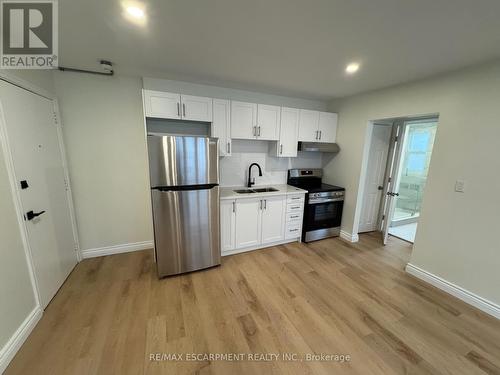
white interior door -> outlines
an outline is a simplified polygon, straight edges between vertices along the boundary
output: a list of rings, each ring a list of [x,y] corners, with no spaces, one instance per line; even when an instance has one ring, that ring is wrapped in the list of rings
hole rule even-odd
[[[363,203],[359,226],[359,232],[367,232],[377,230],[378,219],[379,215],[384,183],[384,177],[386,172],[387,160],[391,138],[392,129],[392,125],[374,124],[373,129],[368,159],[367,171],[364,192]]]
[[[395,201],[394,196],[398,193],[394,191],[398,185],[397,176],[401,159],[403,139],[404,141],[405,124],[402,120],[394,124],[391,139],[391,145],[389,150],[388,169],[388,173],[386,173],[386,177],[385,186],[383,192],[384,196],[383,213],[382,226],[383,240],[384,246],[387,242],[389,233],[389,227],[394,210]]]
[[[62,154],[59,141],[58,126],[55,120],[53,101],[15,86],[0,80],[0,97],[2,116],[5,125],[7,138],[11,153],[20,201],[25,218],[25,222],[40,300],[44,309],[48,304],[77,262],[76,250],[67,191],[68,187],[65,177]],[[38,216],[29,220],[29,211]],[[20,181],[26,181],[27,187],[22,189]]]

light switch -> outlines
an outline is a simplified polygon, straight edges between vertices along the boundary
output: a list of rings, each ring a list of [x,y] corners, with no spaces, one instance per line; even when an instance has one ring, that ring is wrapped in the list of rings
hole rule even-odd
[[[455,187],[455,192],[461,192],[461,193],[465,192],[465,181],[463,180],[456,180]]]

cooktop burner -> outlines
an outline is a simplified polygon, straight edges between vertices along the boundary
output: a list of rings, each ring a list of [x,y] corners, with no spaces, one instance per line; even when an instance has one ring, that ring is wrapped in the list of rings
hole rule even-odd
[[[292,169],[288,171],[288,178],[287,183],[290,185],[307,190],[310,193],[324,192],[335,191],[345,191],[345,189],[341,187],[333,185],[322,183],[322,169]]]
[[[310,193],[322,192],[337,191],[345,191],[345,189],[341,187],[338,186],[322,183],[318,185],[292,185],[306,190]]]

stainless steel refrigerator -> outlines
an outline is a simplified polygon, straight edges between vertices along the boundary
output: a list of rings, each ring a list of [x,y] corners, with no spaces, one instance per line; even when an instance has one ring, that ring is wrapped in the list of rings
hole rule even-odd
[[[155,253],[158,273],[159,277],[174,275],[220,265],[219,194],[218,139],[205,137],[148,135],[148,146],[151,193],[155,243]]]

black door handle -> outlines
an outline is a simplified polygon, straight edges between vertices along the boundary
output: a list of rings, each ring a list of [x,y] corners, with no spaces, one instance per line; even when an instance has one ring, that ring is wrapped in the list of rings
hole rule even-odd
[[[34,211],[29,211],[26,213],[26,217],[28,221],[29,221],[41,215],[47,211],[44,210],[37,213],[33,212]]]
[[[379,190],[383,190],[383,186],[378,186],[377,189]]]
[[[390,196],[394,197],[395,196],[399,196],[399,193],[389,192],[387,192],[387,195]]]

